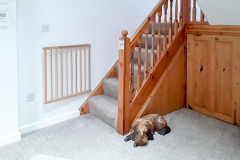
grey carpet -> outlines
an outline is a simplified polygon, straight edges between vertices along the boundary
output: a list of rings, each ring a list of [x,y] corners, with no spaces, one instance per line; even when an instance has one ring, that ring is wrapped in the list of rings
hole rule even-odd
[[[39,154],[75,160],[128,160],[144,160],[148,159],[157,160],[239,160],[240,154],[240,128],[238,127],[193,111],[188,109],[182,109],[165,116],[173,132],[165,136],[161,136],[155,132],[154,136],[155,140],[149,142],[148,146],[133,148],[133,141],[124,142],[124,136],[119,135],[112,127],[110,127],[91,114],[85,115],[65,122],[30,133],[23,136],[22,141],[0,148],[0,160],[30,160],[34,155]]]

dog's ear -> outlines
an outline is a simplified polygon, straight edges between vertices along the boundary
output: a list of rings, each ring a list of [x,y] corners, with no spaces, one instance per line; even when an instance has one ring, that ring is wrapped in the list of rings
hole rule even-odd
[[[138,125],[137,127],[136,125],[133,129],[134,131],[132,135],[132,140],[135,141],[135,139],[138,133],[137,130]]]
[[[154,138],[150,128],[148,128],[147,135],[148,136],[148,140],[154,140]]]

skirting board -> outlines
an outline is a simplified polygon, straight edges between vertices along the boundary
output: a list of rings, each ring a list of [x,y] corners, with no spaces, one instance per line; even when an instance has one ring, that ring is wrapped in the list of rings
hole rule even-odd
[[[79,110],[75,111],[70,113],[55,117],[42,121],[35,123],[25,126],[19,128],[19,132],[20,130],[21,134],[23,134],[34,131],[38,129],[39,129],[53,125],[58,123],[63,122],[70,119],[77,117],[80,115]]]
[[[4,145],[5,145],[16,142],[21,140],[21,134],[22,133],[18,132],[17,133],[7,136],[3,138],[0,138],[0,147]]]

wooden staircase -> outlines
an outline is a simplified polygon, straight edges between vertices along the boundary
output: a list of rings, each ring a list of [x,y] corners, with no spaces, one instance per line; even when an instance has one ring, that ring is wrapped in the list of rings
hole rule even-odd
[[[121,134],[123,135],[129,132],[133,120],[146,112],[146,107],[158,87],[163,83],[171,69],[172,68],[184,68],[186,51],[186,28],[187,24],[190,20],[190,16],[191,0],[160,0],[156,6],[143,22],[131,38],[127,38],[128,32],[124,30],[122,33],[123,37],[119,39],[119,59],[109,72],[103,79],[93,92],[89,98],[79,109],[82,115],[90,112],[117,130]],[[152,109],[152,113],[166,114],[186,106],[185,100],[174,101],[173,106],[163,110],[164,106],[157,106]],[[177,76],[173,77],[182,83],[176,83],[179,92],[183,93],[182,99],[184,99],[184,93],[186,93],[186,72],[184,69],[177,73],[173,73]],[[192,14],[194,23],[197,20],[196,15],[196,0],[193,0],[193,10]],[[199,23],[206,23],[203,12]],[[177,99],[177,93],[171,97]],[[167,100],[172,96],[168,95]],[[175,15],[173,15],[173,10],[175,11]],[[182,63],[178,63],[180,59]],[[162,23],[162,17],[164,20]],[[179,65],[173,65],[177,63]],[[175,5],[173,9],[173,4]]]
[[[161,0],[141,25],[131,38],[131,41],[127,36],[127,31],[122,31],[123,37],[119,41],[124,43],[124,46],[119,45],[124,48],[119,50],[119,60],[105,77],[89,98],[80,109],[82,115],[90,112],[117,130],[121,134],[126,134],[129,130],[131,124],[136,117],[154,88],[180,48],[184,48],[185,38],[185,22],[188,17],[184,17],[184,6],[185,2],[176,0],[175,3],[175,15],[174,19],[172,14],[173,8],[173,0]],[[170,12],[168,12],[168,3],[170,3]],[[170,13],[170,19],[167,18],[167,13]],[[178,12],[178,6],[180,6],[180,12]],[[164,19],[162,23],[162,15]]]

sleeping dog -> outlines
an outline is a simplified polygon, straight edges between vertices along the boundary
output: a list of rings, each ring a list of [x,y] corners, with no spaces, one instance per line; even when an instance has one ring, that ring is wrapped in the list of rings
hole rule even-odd
[[[135,141],[134,146],[135,147],[139,146],[143,146],[147,144],[148,142],[148,140],[154,140],[154,138],[153,136],[155,131],[156,131],[161,135],[165,135],[172,131],[171,130],[167,124],[166,120],[163,117],[156,114],[150,114],[140,118],[133,122],[131,132],[131,133],[123,140],[127,142],[127,141],[131,140]]]

